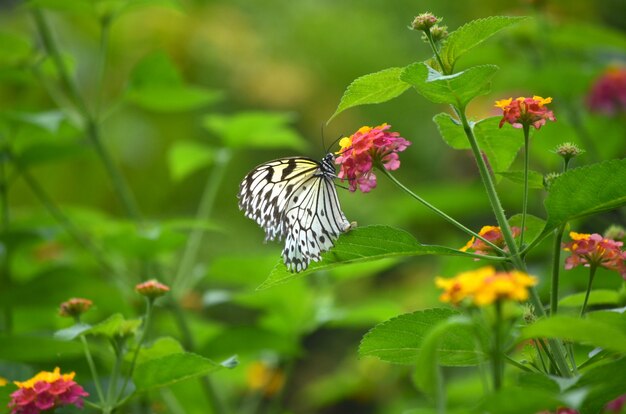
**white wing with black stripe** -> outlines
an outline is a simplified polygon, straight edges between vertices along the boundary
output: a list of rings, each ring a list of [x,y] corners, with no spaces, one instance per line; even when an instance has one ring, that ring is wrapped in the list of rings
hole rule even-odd
[[[339,235],[352,227],[341,210],[333,179],[335,175],[333,154],[328,154],[321,163],[309,158],[299,157],[283,158],[262,164],[254,169],[245,177],[240,186],[239,196],[239,206],[246,216],[254,220],[265,230],[266,240],[285,239],[285,245],[282,255],[287,268],[291,271],[299,272],[307,268],[311,260],[319,261],[321,252],[329,250]]]

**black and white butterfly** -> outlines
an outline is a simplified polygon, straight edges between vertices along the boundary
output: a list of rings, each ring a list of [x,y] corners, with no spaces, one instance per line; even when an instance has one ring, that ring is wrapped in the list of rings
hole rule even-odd
[[[285,239],[285,246],[282,253],[284,263],[290,271],[300,272],[307,268],[311,260],[319,262],[321,253],[330,249],[340,234],[350,229],[351,225],[341,210],[335,185],[333,180],[336,176],[333,153],[329,153],[320,162],[306,157],[290,157],[278,159],[261,164],[248,173],[241,183],[238,195],[240,209],[244,211],[246,216],[256,221],[264,230],[266,234],[265,240]]]

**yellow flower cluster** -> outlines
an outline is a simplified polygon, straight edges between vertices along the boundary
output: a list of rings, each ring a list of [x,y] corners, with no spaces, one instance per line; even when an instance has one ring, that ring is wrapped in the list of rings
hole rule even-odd
[[[451,303],[455,305],[467,300],[477,306],[486,306],[498,300],[510,300],[523,301],[528,298],[528,287],[538,284],[536,278],[520,271],[498,272],[491,265],[474,270],[460,273],[454,278],[445,278],[437,277],[435,280],[436,286],[445,290],[440,297],[441,302]]]
[[[49,383],[53,383],[59,379],[63,379],[65,381],[72,381],[76,373],[72,372],[68,374],[60,375],[60,368],[56,367],[53,372],[45,371],[40,372],[30,379],[23,382],[13,381],[20,388],[33,388],[36,383],[41,381]]]

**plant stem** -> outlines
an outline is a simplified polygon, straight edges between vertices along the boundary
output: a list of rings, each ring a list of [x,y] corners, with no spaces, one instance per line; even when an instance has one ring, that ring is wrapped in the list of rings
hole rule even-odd
[[[505,251],[488,240],[468,228],[443,212],[413,192],[396,179],[393,175],[382,166],[377,166],[379,171],[386,175],[391,181],[408,194],[436,214],[456,227],[484,242],[493,248],[499,253],[503,255],[508,255]]]
[[[585,313],[592,285],[593,280],[597,269],[597,265],[593,264],[590,265],[590,270],[588,284],[583,304],[581,309],[580,316],[581,318]]]
[[[520,249],[523,249],[524,243],[524,238],[525,232],[527,211],[528,199],[528,186],[529,164],[529,139],[530,127],[527,123],[523,125],[524,143],[524,186],[523,191],[522,214],[520,236],[520,241],[519,243]]]
[[[193,276],[193,268],[197,258],[205,230],[201,228],[195,228],[189,236],[176,274],[172,282],[172,290],[178,299],[181,297],[192,282]],[[209,218],[211,214],[218,193],[219,187],[224,177],[226,168],[232,157],[232,152],[227,149],[221,149],[216,153],[215,162],[212,172],[208,178],[200,201],[196,215],[196,220],[205,220]]]
[[[123,361],[124,354],[123,350],[123,346],[122,339],[116,343],[113,343],[113,347],[115,352],[116,357],[111,374],[110,379],[108,386],[107,393],[107,401],[106,408],[108,412],[112,412],[115,408],[117,404],[117,385],[121,370],[121,366]],[[114,339],[112,342],[116,340]]]
[[[493,335],[494,335],[494,340],[492,352],[492,359],[493,381],[494,390],[497,391],[501,388],[502,384],[503,366],[503,360],[502,358],[503,352],[501,344],[502,334],[501,330],[502,324],[502,304],[500,300],[496,300],[495,305],[496,317]]]
[[[99,61],[98,70],[99,70],[98,77],[97,92],[95,110],[96,116],[99,120],[102,108],[104,89],[104,81],[108,58],[108,49],[110,30],[112,20],[110,16],[101,17],[100,24],[101,31],[100,40]]]
[[[437,47],[432,36],[432,32],[431,34],[430,29],[424,31],[425,34],[428,40],[432,50],[438,63],[443,74],[446,75],[448,74],[444,66]]]
[[[561,263],[561,246],[565,225],[561,225],[556,230],[553,245],[553,257],[551,281],[550,300],[550,316],[556,315],[558,310],[559,290],[559,278]]]
[[[11,289],[12,282],[10,261],[11,247],[8,242],[8,238],[10,226],[9,199],[8,198],[8,178],[6,170],[6,164],[5,159],[9,157],[6,149],[2,148],[2,152],[0,152],[0,206],[2,213],[0,224],[0,233],[4,242],[4,251],[0,253],[1,264],[0,265],[0,289],[8,293]],[[13,331],[13,310],[10,303],[7,303],[2,306],[3,315],[2,326],[0,326],[0,331],[9,334]]]
[[[86,338],[82,335],[80,335],[80,339],[84,350],[85,356],[89,366],[93,379],[97,394],[101,404],[102,405],[106,404],[103,391],[100,383],[100,379],[87,342]]]
[[[132,377],[134,370],[140,351],[145,339],[150,326],[151,317],[153,309],[153,299],[149,298],[146,298],[146,310],[145,317],[142,329],[133,355],[131,364],[125,379],[122,387],[119,393],[117,398],[119,399],[123,398],[123,395],[129,382]]]

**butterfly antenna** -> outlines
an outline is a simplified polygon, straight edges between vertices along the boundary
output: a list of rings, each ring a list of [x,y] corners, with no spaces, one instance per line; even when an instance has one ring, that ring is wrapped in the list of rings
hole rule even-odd
[[[333,141],[331,145],[326,149],[325,153],[329,153],[332,147],[344,137],[342,136],[339,137]]]

